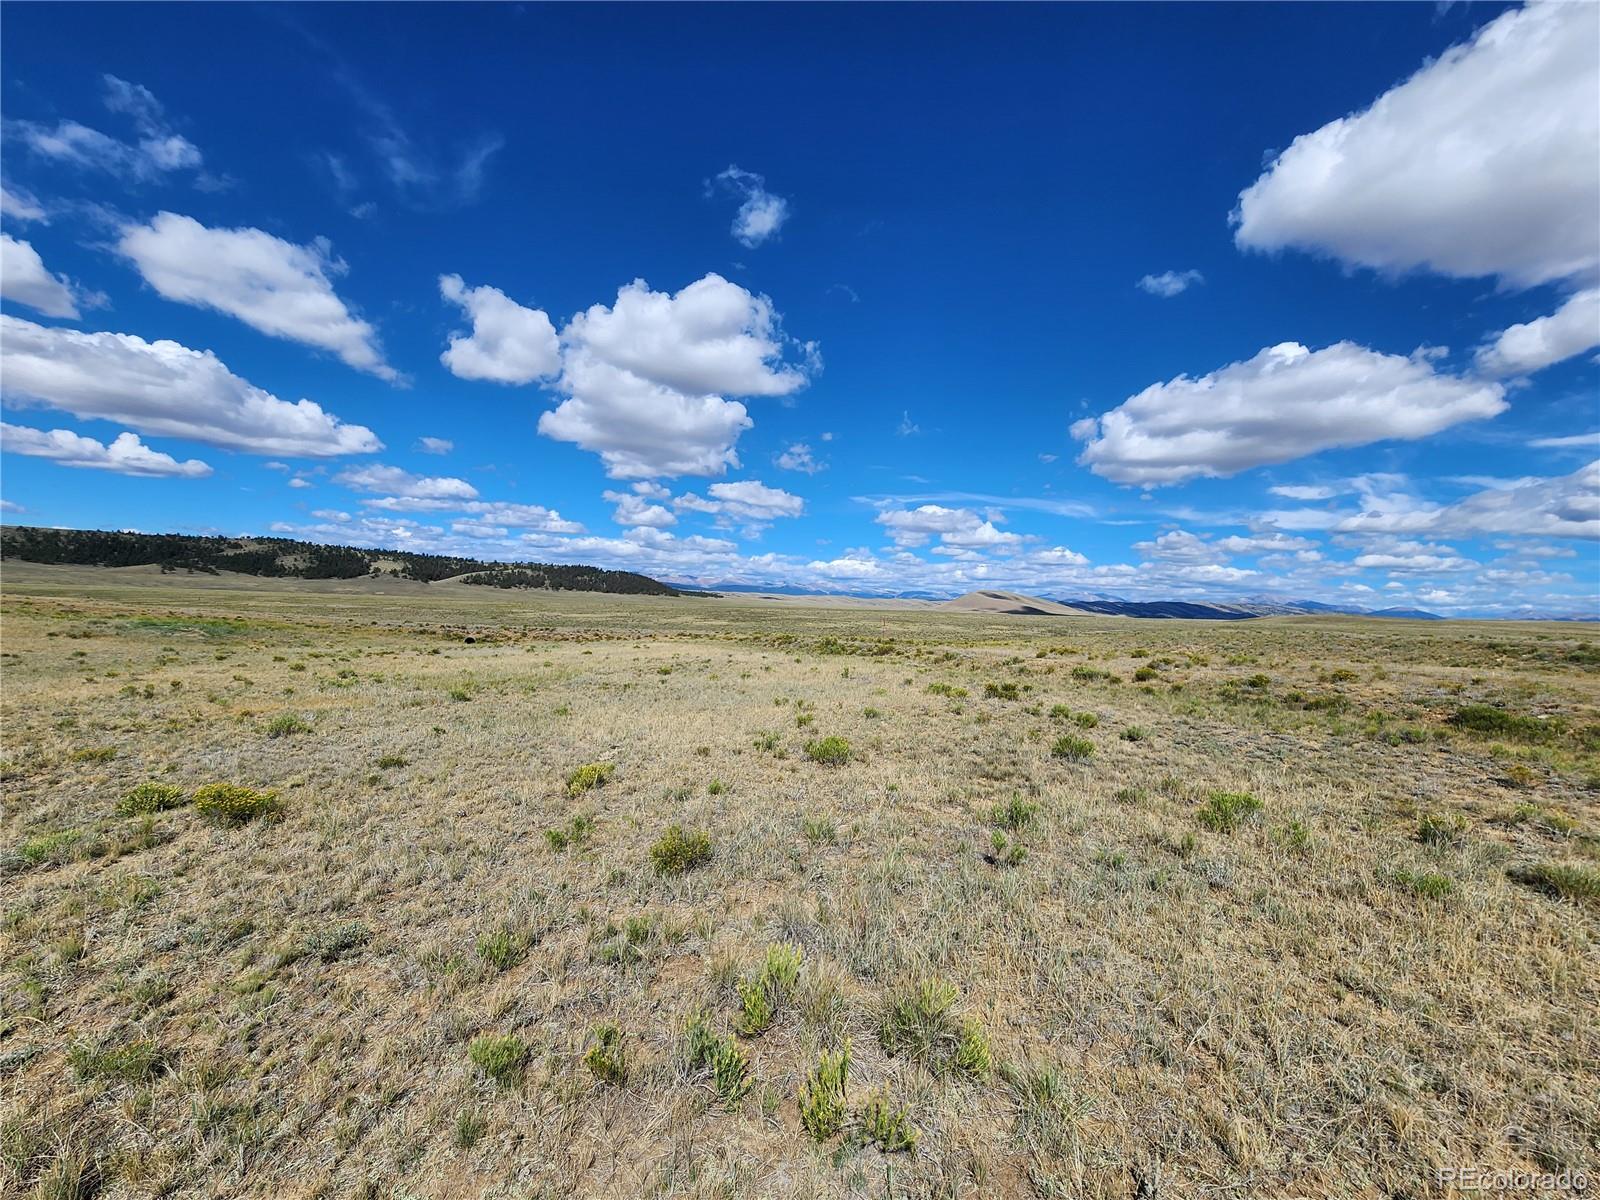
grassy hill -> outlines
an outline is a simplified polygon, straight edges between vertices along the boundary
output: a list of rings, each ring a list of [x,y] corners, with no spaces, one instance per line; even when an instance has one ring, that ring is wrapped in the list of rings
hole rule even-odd
[[[121,567],[158,565],[164,572],[186,571],[214,574],[224,571],[255,576],[320,580],[391,576],[428,583],[461,577],[463,583],[500,587],[671,596],[681,595],[678,590],[645,575],[581,565],[491,562],[460,557],[309,543],[283,538],[245,536],[236,538],[7,526],[0,530],[0,557],[47,564]]]

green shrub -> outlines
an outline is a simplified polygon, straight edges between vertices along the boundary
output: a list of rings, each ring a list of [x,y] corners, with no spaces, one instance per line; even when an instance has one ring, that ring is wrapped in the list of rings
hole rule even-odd
[[[509,1087],[519,1079],[528,1053],[528,1045],[515,1034],[485,1035],[473,1039],[468,1048],[468,1057],[486,1076],[502,1087]]]
[[[991,852],[985,855],[986,860],[994,865],[1014,868],[1022,865],[1027,859],[1027,847],[1017,840],[996,829],[991,833]]]
[[[774,1004],[781,1007],[792,997],[803,961],[803,953],[800,947],[790,943],[775,943],[768,948],[760,976],[773,998]]]
[[[658,874],[669,877],[678,876],[709,861],[712,855],[711,839],[704,831],[686,832],[681,825],[673,824],[651,848],[650,855]]]
[[[850,1044],[847,1038],[839,1051],[820,1053],[817,1065],[802,1083],[799,1098],[799,1111],[803,1126],[814,1141],[823,1142],[842,1130],[846,1114],[846,1084],[850,1060]]]
[[[1217,832],[1228,833],[1256,815],[1262,808],[1261,802],[1250,794],[1213,791],[1198,812],[1198,819],[1204,826]]]
[[[732,1039],[717,1035],[711,1028],[707,1014],[702,1010],[691,1015],[685,1034],[686,1058],[691,1069],[710,1069],[713,1087],[726,1108],[733,1110],[749,1091],[752,1084],[749,1074],[747,1055]]]
[[[1120,735],[1121,739],[1127,741],[1136,743],[1146,740],[1148,736],[1147,730],[1137,725],[1125,728]]]
[[[959,995],[953,984],[936,977],[921,977],[893,989],[887,997],[879,1019],[879,1041],[886,1054],[916,1061],[938,1075],[955,1069],[978,1077],[989,1068],[988,1036],[972,1017],[958,1022],[954,1010]]]
[[[1299,853],[1306,853],[1311,847],[1312,841],[1310,829],[1301,821],[1297,819],[1290,821],[1284,832],[1285,842],[1289,848]]]
[[[347,921],[314,931],[304,939],[303,946],[306,953],[327,962],[333,961],[368,942],[371,936],[370,928],[361,921]]]
[[[226,783],[212,783],[199,787],[194,794],[194,809],[201,815],[222,824],[240,825],[256,818],[273,815],[279,811],[278,794],[275,790],[262,792],[245,786]]]
[[[380,769],[396,769],[405,767],[410,764],[404,756],[397,754],[385,754],[376,760],[376,766]]]
[[[861,1127],[865,1139],[874,1144],[884,1153],[908,1152],[914,1149],[921,1134],[910,1121],[904,1108],[892,1105],[886,1093],[879,1093],[868,1098],[861,1108]]]
[[[984,686],[984,693],[986,697],[1010,701],[1014,701],[1020,698],[1018,683],[1006,681],[1008,682],[986,682]]]
[[[770,995],[761,980],[757,979],[740,981],[738,988],[740,1000],[740,1012],[735,1024],[736,1031],[743,1037],[757,1037],[771,1026],[775,1016]]]
[[[187,803],[187,797],[183,789],[175,785],[151,781],[147,781],[137,785],[124,795],[117,805],[117,812],[126,815],[146,815],[179,807]]]
[[[279,738],[309,731],[312,727],[297,715],[290,713],[283,713],[273,718],[266,727],[266,733],[269,738]]]
[[[614,773],[614,764],[597,762],[580,766],[569,774],[566,781],[567,794],[571,797],[576,797],[588,791],[604,785]]]
[[[1559,719],[1544,720],[1516,714],[1489,705],[1476,704],[1459,707],[1447,722],[1457,728],[1473,733],[1528,742],[1546,742],[1554,739],[1565,727]]]
[[[1086,761],[1094,752],[1094,744],[1085,738],[1069,735],[1064,735],[1053,742],[1051,753],[1055,757],[1074,762]]]
[[[852,753],[850,743],[844,738],[837,736],[829,736],[806,743],[805,754],[815,762],[827,765],[842,765],[850,759]]]
[[[777,1014],[792,996],[803,960],[801,948],[791,944],[781,943],[769,947],[762,967],[753,979],[741,981],[738,987],[741,1005],[740,1014],[736,1022],[736,1030],[744,1037],[757,1037],[770,1027]]]
[[[989,1039],[986,1031],[978,1021],[969,1017],[961,1025],[952,1061],[955,1068],[965,1074],[980,1079],[987,1076],[991,1067],[992,1059]]]
[[[967,689],[947,683],[937,682],[928,685],[926,691],[931,694],[943,696],[950,699],[964,699],[968,697],[969,693]]]
[[[583,1061],[595,1077],[602,1083],[620,1085],[625,1081],[627,1072],[625,1049],[621,1032],[615,1025],[603,1024],[594,1031],[594,1043],[585,1054]]]
[[[1096,714],[1088,712],[1076,713],[1072,718],[1073,722],[1081,728],[1088,729],[1096,728],[1099,723],[1099,719]]]

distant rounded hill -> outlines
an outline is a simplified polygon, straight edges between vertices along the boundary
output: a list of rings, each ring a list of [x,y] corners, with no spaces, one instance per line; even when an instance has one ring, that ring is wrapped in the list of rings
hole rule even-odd
[[[1357,608],[1343,608],[1311,601],[1282,601],[1255,599],[1235,603],[1202,601],[1131,601],[1108,598],[1085,598],[1056,601],[1014,592],[988,589],[970,592],[939,606],[949,610],[1002,615],[1079,617],[1087,615],[1103,615],[1153,619],[1240,620],[1266,616],[1305,615],[1345,615],[1418,620],[1442,620],[1438,615],[1421,610],[1392,608],[1374,612]]]
[[[939,607],[952,610],[998,614],[1053,616],[1086,616],[1085,610],[1048,600],[1012,592],[995,590],[981,590],[971,592],[946,602]]]

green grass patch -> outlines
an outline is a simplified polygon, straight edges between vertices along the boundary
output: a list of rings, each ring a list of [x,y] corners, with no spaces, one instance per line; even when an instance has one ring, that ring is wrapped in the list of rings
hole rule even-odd
[[[1470,733],[1524,742],[1541,743],[1555,740],[1565,728],[1560,719],[1540,719],[1512,713],[1490,705],[1475,704],[1460,707],[1447,719],[1450,725]]]
[[[165,1067],[164,1057],[154,1042],[146,1039],[136,1039],[127,1042],[75,1043],[68,1049],[68,1063],[79,1078],[86,1080],[108,1080],[140,1084],[151,1079]]]
[[[625,1082],[627,1074],[626,1052],[621,1031],[614,1024],[603,1024],[594,1030],[591,1044],[583,1059],[585,1065],[600,1082],[611,1085],[620,1085]]]
[[[274,717],[266,726],[266,733],[269,738],[281,738],[311,731],[311,726],[298,715],[291,713],[283,713]]]
[[[657,872],[663,876],[676,877],[709,861],[712,856],[712,845],[708,834],[703,831],[686,831],[681,825],[673,824],[651,848],[650,856]]]
[[[502,1087],[510,1087],[520,1079],[529,1050],[527,1044],[515,1034],[485,1035],[475,1038],[468,1046],[468,1059],[487,1077]]]
[[[845,738],[837,736],[829,736],[806,743],[805,753],[812,761],[826,765],[841,765],[849,761],[852,755],[850,743]]]
[[[17,851],[20,858],[29,865],[35,866],[47,863],[58,865],[71,861],[84,834],[77,830],[63,830],[34,836],[21,843]]]
[[[1507,874],[1515,881],[1549,895],[1571,900],[1590,906],[1600,905],[1600,870],[1578,864],[1539,863],[1531,866],[1511,868]]]
[[[1083,762],[1094,754],[1094,745],[1088,739],[1072,735],[1064,735],[1055,740],[1051,748],[1051,756],[1073,762]]]
[[[1249,793],[1233,793],[1218,790],[1212,792],[1196,814],[1200,823],[1215,832],[1230,833],[1257,815],[1262,810],[1262,803]]]

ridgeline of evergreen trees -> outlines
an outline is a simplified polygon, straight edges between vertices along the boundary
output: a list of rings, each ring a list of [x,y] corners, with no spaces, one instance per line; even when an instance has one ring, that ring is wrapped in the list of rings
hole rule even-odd
[[[675,596],[678,590],[642,574],[586,566],[526,563],[506,564],[449,556],[315,544],[270,537],[234,538],[8,526],[0,527],[0,557],[50,564],[112,566],[158,565],[163,572],[194,571],[212,574],[227,571],[258,576],[315,579],[348,579],[388,574],[428,583],[469,574],[463,582],[508,588],[532,588]]]

